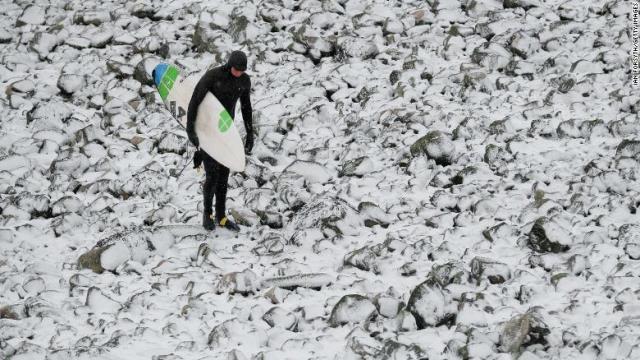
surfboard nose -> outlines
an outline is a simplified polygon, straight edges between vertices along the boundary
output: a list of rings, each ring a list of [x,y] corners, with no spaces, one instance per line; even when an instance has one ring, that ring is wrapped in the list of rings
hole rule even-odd
[[[163,77],[169,66],[168,64],[164,63],[159,63],[154,69],[152,75],[153,73],[154,82],[156,86],[157,87],[158,87]]]

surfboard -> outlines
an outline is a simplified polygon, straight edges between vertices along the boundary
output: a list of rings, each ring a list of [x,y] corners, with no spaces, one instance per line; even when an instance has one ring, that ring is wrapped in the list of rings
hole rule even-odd
[[[220,163],[233,171],[244,171],[246,163],[243,142],[231,116],[214,95],[209,92],[199,106],[195,126],[195,130],[198,137],[200,148]],[[192,94],[199,80],[203,74],[182,75],[186,73],[174,64],[160,63],[154,68],[154,83],[166,107],[185,129],[187,125],[187,111]]]

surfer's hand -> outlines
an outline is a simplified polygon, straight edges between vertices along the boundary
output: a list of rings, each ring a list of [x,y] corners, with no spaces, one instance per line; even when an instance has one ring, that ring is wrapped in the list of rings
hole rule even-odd
[[[199,148],[199,139],[195,136],[191,137],[190,135],[189,139],[196,148]]]
[[[202,163],[202,157],[201,150],[198,149],[194,154],[193,159],[194,165],[194,169],[196,169],[200,167]]]
[[[253,138],[252,136],[248,136],[245,143],[245,153],[246,155],[250,155],[253,147]]]

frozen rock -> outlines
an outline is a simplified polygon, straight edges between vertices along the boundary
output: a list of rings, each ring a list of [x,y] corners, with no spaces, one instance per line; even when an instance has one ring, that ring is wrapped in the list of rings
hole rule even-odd
[[[512,52],[517,55],[524,59],[526,59],[532,55],[538,50],[540,49],[540,42],[538,39],[534,38],[523,32],[516,32],[511,39],[510,47]]]
[[[260,220],[260,224],[268,226],[273,229],[281,229],[283,226],[283,218],[280,213],[267,211],[255,210],[256,213]],[[285,243],[283,240],[283,244]],[[273,240],[275,239],[270,239]]]
[[[157,10],[151,4],[147,3],[136,3],[131,7],[130,11],[131,15],[132,15],[139,18],[147,18],[153,20],[154,18],[154,14],[155,14]]]
[[[500,335],[500,345],[502,350],[506,352],[516,353],[520,352],[523,347],[534,344],[546,344],[546,336],[550,334],[550,331],[545,323],[541,319],[539,315],[534,312],[529,312],[522,315],[518,315],[506,322]]]
[[[0,44],[4,44],[11,43],[13,40],[14,36],[12,32],[7,29],[3,27],[0,27]]]
[[[511,273],[508,265],[494,260],[482,257],[475,257],[471,262],[470,266],[471,268],[471,275],[477,280],[478,284],[485,278],[488,279],[491,284],[499,284],[511,279]]]
[[[243,272],[235,272],[229,273],[223,276],[216,286],[216,292],[218,294],[227,292],[231,294],[239,293],[244,294],[254,293],[255,291],[259,289],[260,285],[257,275],[247,268]]]
[[[505,9],[518,8],[522,8],[526,10],[530,9],[539,5],[538,4],[535,0],[503,0],[503,6]]]
[[[623,224],[619,229],[618,242],[618,246],[624,249],[625,253],[633,260],[640,260],[640,226],[633,224]]]
[[[28,94],[33,92],[35,88],[35,84],[30,80],[27,79],[23,80],[17,81],[11,84],[10,85],[8,89],[11,93],[17,93]]]
[[[70,118],[72,114],[72,110],[66,103],[58,101],[50,101],[52,102],[41,103],[36,106],[31,112],[27,113],[27,121],[34,131],[37,130],[49,130],[47,129],[57,130],[65,127],[63,122]]]
[[[616,151],[616,157],[636,157],[640,152],[640,141],[636,140],[629,140],[625,139],[617,146]]]
[[[308,49],[308,53],[313,59],[317,60],[323,57],[331,55],[335,49],[335,40],[333,37],[329,38],[322,36],[321,32],[311,27],[303,25],[293,34],[294,40]],[[292,48],[296,46],[293,44]]]
[[[237,350],[233,350],[229,352],[228,352],[225,357],[224,360],[249,360],[241,351]]]
[[[379,313],[383,316],[390,319],[396,318],[404,306],[403,302],[393,297],[385,295],[379,295],[374,298],[374,303]]]
[[[329,318],[329,324],[334,327],[335,327],[350,323],[361,323],[377,315],[377,310],[375,306],[367,297],[361,295],[353,294],[343,296],[334,307]]]
[[[528,246],[533,250],[540,253],[552,252],[555,253],[564,252],[569,250],[569,244],[571,244],[571,234],[556,222],[547,218],[543,217],[536,220],[528,236]]]
[[[272,304],[279,304],[283,303],[285,299],[290,292],[290,291],[283,289],[279,287],[273,287],[267,291],[264,295],[264,297],[270,300]]]
[[[374,163],[370,158],[366,157],[360,157],[355,159],[347,161],[343,164],[338,176],[356,176],[361,177],[370,174],[374,169]]]
[[[192,37],[192,44],[199,52],[215,54],[221,59],[223,50],[228,48],[227,44],[232,42],[233,40],[229,34],[225,31],[212,28],[211,24],[207,22],[199,21],[195,27],[195,31]]]
[[[334,178],[334,176],[331,171],[324,166],[319,163],[299,160],[296,160],[284,170],[284,173],[289,172],[299,175],[303,177],[307,183],[314,183],[325,184]]]
[[[328,285],[334,281],[333,277],[327,274],[319,273],[313,273],[309,274],[305,274],[293,275],[281,277],[269,278],[262,281],[262,287],[278,287],[286,289],[293,289],[298,287],[309,288],[320,288]]]
[[[569,137],[576,138],[581,137],[582,134],[575,121],[576,120],[568,120],[560,123],[556,131],[560,138],[565,138]]]
[[[18,207],[23,210],[31,214],[33,218],[41,217],[48,218],[52,217],[50,205],[50,199],[45,195],[36,195],[29,193],[23,192],[18,195],[14,200]]]
[[[21,304],[15,304],[13,305],[0,306],[0,319],[20,320],[28,317],[27,307]]]
[[[110,245],[105,247],[96,247],[84,254],[79,257],[78,261],[78,265],[80,269],[89,269],[97,273],[102,273],[106,268],[102,264],[102,260],[101,262],[102,255],[107,249],[114,245]],[[124,262],[128,258],[128,254],[125,256],[119,256],[118,258]],[[113,258],[109,258],[111,266],[115,262]]]
[[[101,240],[89,251],[78,258],[78,265],[81,269],[86,268],[98,273],[108,270],[113,271],[128,260],[132,260],[144,264],[150,256],[159,250],[164,251],[168,247],[165,242],[173,243],[173,237],[169,235],[169,239],[165,239],[167,234],[164,234],[158,231],[155,235],[153,233],[140,229],[133,229],[133,230],[117,233],[111,236]]]
[[[299,210],[295,214],[290,222],[291,226],[297,230],[315,228],[326,229],[340,234],[347,230],[347,225],[359,221],[359,216],[356,210],[343,200],[329,194],[322,194],[316,196],[308,202]]]
[[[354,37],[342,37],[338,39],[336,44],[338,49],[338,53],[342,55],[340,56],[351,58],[356,58],[364,60],[369,59],[375,57],[379,53],[379,49],[373,41],[362,38]]]
[[[379,252],[383,249],[377,246],[365,246],[365,247],[355,250],[345,255],[344,261],[344,265],[352,266],[365,271],[370,271],[375,274],[379,274],[380,270],[378,262],[378,257],[382,254]]]
[[[266,312],[262,318],[269,326],[274,327],[285,329],[291,331],[295,331],[297,323],[297,319],[295,315],[279,307],[274,307]]]
[[[564,94],[568,93],[576,84],[576,80],[572,75],[566,74],[551,80],[552,85],[554,85],[558,90],[560,92]]]
[[[286,241],[281,233],[273,231],[267,231],[262,237],[259,243],[253,250],[253,252],[259,255],[273,255],[278,254],[283,252],[286,244]],[[280,224],[276,224],[280,227],[283,227],[280,219]],[[265,224],[273,228],[273,222],[271,225]]]
[[[470,184],[476,182],[483,183],[493,175],[486,165],[482,164],[479,164],[475,166],[466,166],[454,176],[450,180],[453,185]]]
[[[58,87],[64,94],[71,95],[78,92],[82,90],[85,85],[85,80],[84,76],[80,75],[72,74],[61,74],[58,80],[57,85]]]
[[[104,23],[108,23],[112,20],[111,15],[108,11],[91,11],[87,10],[87,11],[78,12],[74,17],[74,22],[79,24],[88,25],[93,25],[98,26]]]
[[[44,32],[38,32],[33,38],[30,44],[30,48],[34,51],[43,59],[58,45],[58,37],[52,34]]]
[[[419,360],[425,358],[426,352],[417,345],[413,344],[408,345],[400,343],[390,339],[389,339],[384,342],[383,347],[380,352],[376,357],[377,359],[386,360],[406,359],[407,360]]]
[[[80,50],[88,48],[91,44],[91,42],[89,39],[79,36],[71,36],[73,37],[66,38],[64,41],[65,44]]]
[[[121,304],[104,294],[98,287],[92,287],[88,290],[85,305],[89,307],[93,313],[114,313],[118,312],[121,308]]]
[[[184,154],[186,152],[187,142],[185,137],[179,136],[173,133],[166,133],[160,140],[158,146],[158,153],[174,153],[180,155]]]
[[[253,40],[265,34],[270,30],[262,23],[250,20],[244,15],[239,16],[235,16],[231,18],[231,22],[229,26],[228,33],[236,43],[243,44],[249,42],[253,42]]]
[[[45,20],[45,9],[39,6],[35,5],[31,5],[26,7],[22,14],[18,19],[16,23],[17,26],[30,25],[40,25],[44,24]]]
[[[454,262],[450,262],[440,265],[433,266],[428,276],[427,284],[438,285],[442,288],[446,287],[450,284],[462,284],[468,276],[468,273],[460,263]]]
[[[435,160],[437,164],[445,166],[449,165],[453,162],[454,156],[454,146],[450,137],[442,132],[435,130],[437,131],[432,131],[415,142],[410,148],[411,154],[415,156],[423,154],[429,158]]]
[[[86,35],[90,42],[90,46],[96,48],[103,48],[111,42],[113,38],[114,34],[110,29],[106,28],[102,29],[97,29],[87,34]]]
[[[485,147],[484,162],[488,164],[491,169],[495,171],[504,169],[514,157],[501,147],[494,144],[490,144]]]
[[[500,44],[492,42],[486,43],[488,44],[476,47],[470,57],[473,62],[474,63],[490,70],[498,70],[503,69],[508,65],[511,60],[512,56],[510,52],[505,47]]]
[[[361,202],[358,206],[358,212],[363,216],[364,220],[364,225],[368,227],[372,227],[376,225],[380,225],[384,228],[388,227],[392,221],[391,216],[382,209],[375,204],[370,202]]]
[[[401,34],[404,30],[404,24],[400,21],[396,19],[388,18],[387,18],[383,26],[383,34]]]
[[[577,61],[571,66],[570,71],[578,76],[583,76],[588,75],[599,74],[603,73],[603,69],[599,62],[594,62],[588,60],[582,59]]]
[[[249,345],[253,345],[258,347],[266,344],[267,337],[265,333],[246,323],[241,322],[239,319],[235,318],[223,322],[213,328],[209,334],[207,343],[211,349],[220,349],[228,346],[241,347]]]
[[[90,163],[86,155],[78,153],[66,154],[60,152],[59,157],[52,162],[50,168],[51,172],[64,173],[68,174],[75,177],[79,177],[81,174],[85,172],[90,165]]]
[[[138,39],[127,32],[128,33],[122,33],[121,35],[115,36],[113,40],[115,45],[133,45]]]
[[[407,310],[411,312],[415,318],[418,328],[422,329],[433,326],[440,326],[455,321],[455,307],[452,307],[452,300],[447,291],[438,284],[429,279],[417,286],[411,293],[407,306]]]
[[[151,74],[156,65],[160,62],[160,59],[154,56],[150,56],[143,59],[135,66],[133,75],[134,79],[141,83],[147,85],[154,86],[154,81]]]

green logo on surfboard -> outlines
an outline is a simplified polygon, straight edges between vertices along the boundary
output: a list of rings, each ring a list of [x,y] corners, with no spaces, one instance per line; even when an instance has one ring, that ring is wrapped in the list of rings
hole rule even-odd
[[[159,83],[158,90],[162,99],[165,100],[173,87],[175,81],[179,74],[179,70],[173,66],[169,66],[161,80],[160,85]]]
[[[223,133],[227,131],[231,126],[233,122],[233,120],[225,108],[220,114],[218,125],[219,130]]]

